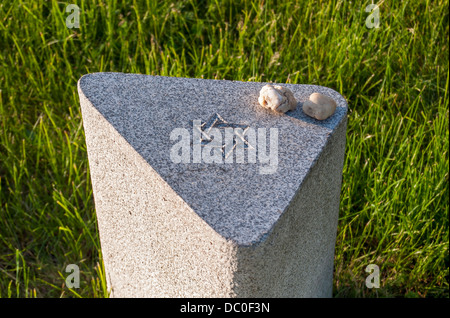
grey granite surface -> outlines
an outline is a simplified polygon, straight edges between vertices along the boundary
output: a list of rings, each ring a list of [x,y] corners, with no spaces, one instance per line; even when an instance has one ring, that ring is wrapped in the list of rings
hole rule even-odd
[[[287,85],[301,104],[314,91],[334,97],[338,105],[336,113],[322,123],[303,114],[300,104],[296,111],[280,114],[263,109],[257,102],[259,90],[265,84],[110,73],[98,73],[82,77],[78,84],[98,225],[107,282],[112,297],[328,297],[332,296],[333,266],[346,135],[346,102],[339,94],[328,88],[306,85]],[[210,128],[239,127],[243,129],[277,128],[279,133],[278,164],[271,174],[262,174],[265,163],[238,163],[232,155],[230,163],[192,163],[192,158],[187,158],[189,163],[174,163],[170,156],[172,146],[177,142],[169,137],[174,128],[183,128],[188,136],[194,123],[202,123],[203,137],[190,139],[186,146],[212,145]],[[256,141],[248,137],[247,153]]]
[[[340,123],[346,118],[347,104],[344,98],[332,89],[313,85],[279,84],[290,89],[299,102],[297,109],[282,115],[262,108],[258,103],[259,91],[266,83],[181,78],[115,73],[93,73],[82,77],[79,82],[79,91],[92,105],[181,198],[202,219],[222,237],[245,247],[263,242],[279,219],[285,212],[331,136]],[[192,124],[195,119],[205,122],[216,113],[230,123],[246,125],[253,128],[278,128],[279,133],[278,152],[278,167],[273,174],[260,174],[260,162],[254,163],[173,163],[170,157],[170,151],[175,142],[169,138],[173,128],[185,128],[192,134]],[[309,117],[303,113],[301,105],[313,91],[333,97],[337,104],[336,113],[326,120],[319,121]]]

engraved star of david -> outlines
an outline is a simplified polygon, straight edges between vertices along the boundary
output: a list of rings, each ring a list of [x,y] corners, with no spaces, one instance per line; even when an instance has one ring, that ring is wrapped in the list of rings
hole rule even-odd
[[[204,123],[199,127],[197,127],[201,133],[200,137],[201,145],[204,146],[212,142],[213,140],[209,134],[210,130],[213,128],[239,128],[243,129],[242,135],[235,131],[235,135],[243,142],[245,148],[249,148],[254,149],[254,147],[245,140],[244,136],[247,131],[249,127],[248,125],[240,124],[229,123],[222,118],[218,113],[217,113],[212,116]],[[231,148],[229,143],[221,146],[216,146],[221,148],[222,156],[224,158],[228,158],[230,154],[232,154],[237,144],[236,139],[232,137],[232,144]],[[225,149],[230,149],[226,154]]]

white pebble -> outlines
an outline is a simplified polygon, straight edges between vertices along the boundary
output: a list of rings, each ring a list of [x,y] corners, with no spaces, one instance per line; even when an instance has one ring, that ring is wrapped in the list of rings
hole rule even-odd
[[[272,85],[268,84],[263,87],[260,91],[260,95],[258,99],[260,105],[265,108],[270,109],[274,111],[284,113],[290,110],[295,110],[297,106],[297,101],[294,96],[292,92],[288,89],[284,87],[277,85]]]
[[[335,101],[331,98],[320,93],[314,93],[309,96],[309,100],[305,101],[303,104],[303,112],[309,116],[319,120],[324,120],[333,115],[335,111],[337,106]]]

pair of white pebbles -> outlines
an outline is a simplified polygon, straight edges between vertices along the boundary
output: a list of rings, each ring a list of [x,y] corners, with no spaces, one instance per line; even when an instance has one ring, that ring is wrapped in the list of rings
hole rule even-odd
[[[291,91],[287,88],[277,85],[267,84],[260,90],[260,94],[258,101],[262,107],[278,112],[285,113],[291,110],[295,110],[297,106],[297,101]],[[336,102],[331,98],[320,93],[314,93],[310,95],[308,100],[304,102],[302,108],[304,113],[311,117],[320,120],[324,120],[331,116],[336,111]]]

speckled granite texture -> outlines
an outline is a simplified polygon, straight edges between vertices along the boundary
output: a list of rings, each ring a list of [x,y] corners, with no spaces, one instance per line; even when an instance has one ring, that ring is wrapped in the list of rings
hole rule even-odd
[[[101,243],[108,285],[115,297],[331,297],[334,253],[345,142],[347,104],[344,98],[332,89],[310,85],[280,84],[291,89],[299,103],[297,110],[280,115],[258,105],[259,91],[266,83],[178,78],[116,73],[94,73],[82,77],[78,84]],[[230,123],[240,124],[253,128],[278,128],[278,166],[273,174],[260,174],[261,163],[172,163],[169,151],[176,142],[169,139],[173,128],[185,128],[192,134],[193,120],[205,122],[216,113]],[[314,91],[333,97],[338,106],[334,115],[323,122],[304,115],[300,105]]]

